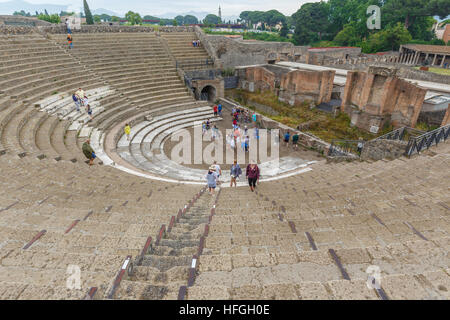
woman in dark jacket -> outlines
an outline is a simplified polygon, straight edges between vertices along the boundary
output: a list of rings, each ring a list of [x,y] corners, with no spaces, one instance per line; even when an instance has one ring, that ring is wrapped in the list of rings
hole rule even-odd
[[[254,190],[256,186],[257,181],[259,181],[259,179],[260,173],[259,168],[255,162],[253,162],[247,166],[246,173],[251,191],[254,192]]]

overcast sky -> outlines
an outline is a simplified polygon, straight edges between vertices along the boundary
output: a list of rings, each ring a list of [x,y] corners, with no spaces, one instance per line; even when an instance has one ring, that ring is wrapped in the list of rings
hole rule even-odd
[[[318,0],[247,0],[87,0],[91,9],[103,8],[111,10],[121,14],[129,10],[136,11],[142,14],[161,14],[169,12],[205,11],[217,14],[219,4],[222,8],[222,16],[239,15],[241,11],[249,10],[258,10],[265,11],[275,9],[286,15],[290,15],[296,12],[300,8],[301,4],[308,2],[317,2]],[[82,0],[24,0],[27,2],[35,4],[50,4],[67,5],[71,4],[77,7],[82,6]],[[6,2],[12,0],[0,0],[0,2]]]

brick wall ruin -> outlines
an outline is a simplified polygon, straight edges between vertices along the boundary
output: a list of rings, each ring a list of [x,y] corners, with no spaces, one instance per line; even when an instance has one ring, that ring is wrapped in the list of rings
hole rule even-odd
[[[312,101],[316,104],[330,101],[333,89],[334,81],[335,71],[317,71],[295,70],[282,76],[280,89],[279,100],[286,102],[292,105],[306,101]]]
[[[252,92],[259,91],[265,91],[267,90],[274,91],[275,89],[276,76],[275,73],[270,71],[264,67],[260,66],[255,67],[250,67],[246,68],[238,69],[239,83],[239,88]]]
[[[335,71],[322,71],[292,70],[288,68],[270,65],[265,65],[261,66],[255,66],[236,68],[236,71],[239,78],[239,88],[252,92],[270,90],[278,95],[279,100],[293,105],[307,101],[311,101],[317,104],[324,102],[329,102],[333,91]]]
[[[341,111],[346,112],[351,118],[352,124],[362,129],[375,133],[377,133],[383,126],[388,121],[392,123],[394,127],[408,126],[413,128],[415,126],[426,94],[426,90],[397,77],[395,68],[370,67],[367,72],[353,71],[348,71],[344,95],[342,101]]]

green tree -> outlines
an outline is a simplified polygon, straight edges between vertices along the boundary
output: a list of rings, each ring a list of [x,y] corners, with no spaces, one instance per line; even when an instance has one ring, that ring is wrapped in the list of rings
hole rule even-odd
[[[209,14],[204,18],[203,23],[209,25],[213,25],[220,24],[221,22],[220,18],[217,16],[213,14]]]
[[[197,18],[198,17],[196,17],[192,15],[186,15],[184,18],[184,24],[188,25],[193,24],[198,24],[199,22]]]
[[[349,23],[351,24],[346,24],[342,30],[337,34],[333,40],[335,43],[341,46],[357,46],[358,44],[361,40],[361,38],[357,33],[356,29],[353,24]]]
[[[133,11],[128,11],[125,15],[125,19],[127,20],[129,24],[133,25],[140,24],[142,23],[142,19],[139,13],[131,12]]]
[[[383,30],[381,30],[370,35],[368,39],[362,43],[362,50],[366,53],[373,53],[377,52],[394,50],[398,50],[401,44],[404,44],[410,42],[412,38],[409,32],[402,23],[398,22],[395,26],[391,26],[387,27]]]
[[[174,26],[178,26],[178,23],[176,19],[175,18],[172,22],[173,27]]]
[[[52,23],[57,23],[55,24],[61,23],[61,20],[58,14],[46,15],[41,13],[36,17],[40,20],[46,21]]]
[[[270,26],[273,27],[277,25],[279,23],[285,23],[286,19],[286,17],[280,12],[276,10],[271,10],[266,12],[265,12],[263,16],[264,21],[262,21],[266,23]]]
[[[86,0],[83,0],[84,10],[84,11],[86,18],[86,23],[89,25],[93,25],[94,23],[93,17],[88,5],[88,4]]]
[[[111,19],[112,22],[119,22],[120,20],[120,18],[116,16],[112,16]]]
[[[95,23],[101,23],[101,19],[99,15],[94,15],[94,17],[93,18]]]
[[[44,11],[44,12],[46,16],[49,16],[49,14],[45,8]]]
[[[289,31],[288,27],[286,22],[284,22],[280,31],[280,36],[283,37],[287,37],[287,35]]]
[[[177,23],[177,25],[183,25],[184,23],[184,17],[180,15],[176,16],[174,19]]]
[[[407,29],[409,30],[411,26],[415,24],[419,17],[424,17],[438,15],[443,20],[450,12],[450,0],[385,0],[385,4],[383,5],[381,15],[383,20],[387,23],[391,23],[402,22]]]
[[[323,2],[319,2],[315,3],[306,3],[292,16],[295,21],[296,26],[294,36],[294,40],[296,44],[301,45],[309,44],[318,40],[321,40],[329,25],[328,17],[329,15],[329,7],[327,3]]]
[[[100,17],[101,20],[104,21],[109,21],[107,22],[111,21],[111,16],[106,14],[101,14]]]

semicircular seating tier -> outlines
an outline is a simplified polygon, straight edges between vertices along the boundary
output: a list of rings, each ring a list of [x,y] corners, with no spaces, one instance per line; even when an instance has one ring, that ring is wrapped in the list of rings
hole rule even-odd
[[[253,193],[247,188],[223,188],[218,199],[200,191],[202,186],[147,179],[149,175],[123,165],[124,171],[108,165],[87,166],[80,147],[87,137],[106,161],[124,160],[110,148],[126,152],[140,165],[147,153],[141,150],[160,150],[172,130],[209,114],[206,103],[197,102],[188,94],[156,36],[148,33],[126,33],[76,34],[72,51],[66,49],[65,36],[33,33],[25,35],[0,35],[0,236],[0,299],[82,299],[94,291],[96,299],[177,299],[180,291],[189,299],[449,299],[450,193],[450,143],[444,142],[417,156],[390,161],[327,163],[321,161],[311,165],[312,170],[278,180],[261,183]],[[79,114],[69,96],[80,87],[88,94],[93,110],[93,120],[89,119],[83,109]],[[134,120],[132,147],[124,145],[122,136],[124,121]],[[68,273],[80,269],[80,288],[67,288]],[[379,270],[381,290],[368,287],[370,271]],[[187,286],[194,255],[202,248],[200,259],[195,261],[195,281]],[[132,274],[121,273],[127,260],[135,267]],[[117,286],[118,275],[124,275]]]

